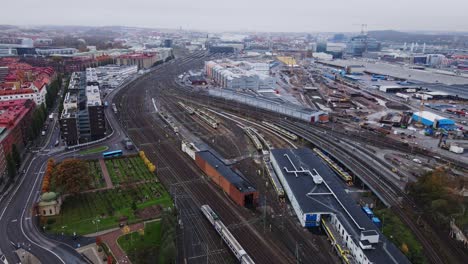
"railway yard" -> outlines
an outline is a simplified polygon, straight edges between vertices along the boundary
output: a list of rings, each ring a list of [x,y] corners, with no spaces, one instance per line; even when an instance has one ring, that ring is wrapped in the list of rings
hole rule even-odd
[[[355,186],[349,188],[370,190],[376,197],[408,226],[420,242],[428,261],[432,263],[462,263],[468,253],[441,230],[437,230],[420,218],[416,205],[403,189],[405,173],[394,171],[392,165],[375,155],[378,149],[387,149],[394,152],[413,153],[428,159],[434,155],[426,150],[409,146],[390,138],[384,138],[369,131],[340,129],[340,123],[313,125],[269,111],[210,96],[203,90],[186,87],[177,82],[176,76],[191,69],[199,68],[213,55],[200,51],[179,58],[154,68],[152,72],[130,84],[128,88],[119,92],[113,101],[118,109],[117,116],[122,125],[139,150],[143,150],[151,161],[156,165],[158,177],[169,191],[175,202],[179,221],[177,237],[179,262],[192,263],[232,263],[236,262],[233,254],[200,211],[202,205],[209,205],[255,263],[337,263],[341,258],[330,244],[329,238],[322,234],[316,234],[301,227],[290,204],[284,199],[285,195],[278,181],[272,180],[265,153],[273,148],[295,148],[306,147],[313,148],[347,184]],[[197,165],[192,158],[181,150],[182,141],[195,143],[198,149],[211,151],[254,186],[259,195],[253,210],[239,206],[229,197],[230,193],[224,192],[209,179]],[[457,161],[447,159],[455,166],[465,166]]]

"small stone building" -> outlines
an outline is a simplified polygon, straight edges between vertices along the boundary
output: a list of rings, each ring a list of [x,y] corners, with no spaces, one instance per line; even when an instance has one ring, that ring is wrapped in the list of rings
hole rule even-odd
[[[46,192],[41,195],[40,200],[41,200],[38,204],[38,213],[42,216],[50,216],[57,215],[60,213],[60,209],[62,202],[62,200],[60,196],[54,192]]]

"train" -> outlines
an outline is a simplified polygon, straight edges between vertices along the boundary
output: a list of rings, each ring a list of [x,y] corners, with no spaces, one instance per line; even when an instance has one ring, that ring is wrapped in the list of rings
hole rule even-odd
[[[209,124],[212,128],[217,129],[217,128],[219,124],[217,120],[211,115],[209,114],[205,111],[200,109],[196,109],[194,113],[204,121]]]
[[[284,136],[288,138],[289,139],[296,141],[298,139],[297,135],[296,135],[277,126],[268,122],[264,121],[262,121],[262,124],[267,127]]]
[[[262,144],[257,136],[252,130],[250,127],[246,127],[245,126],[244,131],[248,136],[255,146],[255,147],[258,151],[262,151],[263,149],[263,148]]]
[[[202,212],[224,241],[234,254],[241,264],[251,264],[255,263],[246,252],[227,228],[220,219],[217,214],[213,211],[209,205],[202,205],[200,208]]]
[[[194,108],[191,107],[179,101],[178,104],[191,115],[193,115],[195,112]]]
[[[172,121],[170,116],[166,113],[162,111],[159,111],[158,113],[162,120],[168,124],[175,133],[178,133],[179,131],[179,129],[173,121]]]
[[[342,179],[350,186],[354,185],[353,184],[353,179],[351,175],[349,175],[349,173],[345,171],[337,164],[332,160],[323,152],[317,148],[312,149],[339,175],[341,179]]]

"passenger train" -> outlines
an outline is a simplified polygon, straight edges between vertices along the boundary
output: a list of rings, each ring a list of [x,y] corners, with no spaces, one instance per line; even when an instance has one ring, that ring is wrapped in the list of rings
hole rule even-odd
[[[222,222],[217,215],[211,208],[209,205],[202,205],[200,209],[205,216],[218,233],[234,254],[241,264],[253,264],[254,262],[223,223]]]

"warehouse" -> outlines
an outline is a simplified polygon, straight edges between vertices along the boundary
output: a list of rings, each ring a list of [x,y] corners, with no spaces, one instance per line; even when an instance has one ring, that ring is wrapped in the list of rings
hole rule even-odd
[[[237,172],[234,171],[214,154],[207,150],[205,151],[196,152],[195,157],[195,162],[199,168],[203,170],[207,176],[208,176],[230,196],[233,201],[239,205],[247,207],[253,207],[257,204],[259,195],[255,188],[242,176]]]
[[[353,263],[409,263],[405,256],[390,242],[383,236],[376,225],[365,214],[349,193],[345,191],[346,186],[332,170],[310,149],[303,148],[301,149],[273,149],[270,153],[271,163],[283,186],[289,200],[302,226],[310,228],[321,226],[330,238],[342,258],[347,262],[351,259]]]
[[[452,120],[438,115],[428,111],[424,111],[420,112],[417,112],[413,113],[412,119],[415,123],[420,121],[424,126],[437,128],[441,128],[449,130],[454,129],[456,123]]]
[[[421,87],[411,86],[407,86],[389,85],[383,85],[379,87],[379,90],[386,93],[399,93],[404,92],[409,93],[413,93],[418,91],[421,90]]]

